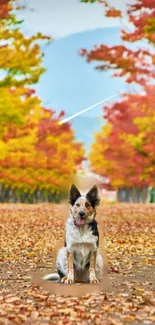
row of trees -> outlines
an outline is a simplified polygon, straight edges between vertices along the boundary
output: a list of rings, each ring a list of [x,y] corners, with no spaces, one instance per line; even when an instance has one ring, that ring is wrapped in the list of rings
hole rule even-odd
[[[57,116],[53,110],[49,110],[43,107],[40,99],[32,88],[33,84],[37,83],[44,70],[42,63],[43,54],[39,46],[42,41],[46,42],[50,41],[49,37],[38,34],[31,37],[26,37],[20,30],[20,23],[12,13],[12,1],[3,0],[0,4],[0,18],[1,22],[0,37],[1,41],[0,46],[0,71],[1,75],[0,82],[0,184],[0,202],[37,202],[58,200],[60,191],[66,179],[75,172],[78,166],[84,158],[84,149],[81,143],[76,142],[73,131],[68,123],[61,125],[57,124],[64,115],[63,111]]]
[[[75,141],[73,130],[68,123],[60,125],[58,123],[65,113],[63,112],[57,116],[53,110],[48,110],[42,106],[40,99],[32,88],[34,84],[38,82],[41,75],[45,70],[42,64],[43,53],[40,48],[40,42],[49,42],[49,37],[38,34],[28,38],[20,32],[20,23],[12,13],[12,1],[2,0],[0,4],[0,17],[1,21],[0,38],[0,69],[1,74],[0,85],[0,202],[37,202],[58,200],[60,192],[65,181],[73,174],[84,159],[84,150],[82,144]],[[99,46],[90,51],[82,48],[81,55],[85,56],[88,62],[93,61],[100,62],[96,69],[102,70],[115,69],[115,76],[125,77],[127,83],[138,83],[141,88],[141,94],[123,94],[122,100],[108,107],[104,107],[104,117],[108,122],[96,136],[89,157],[91,170],[109,179],[108,189],[118,189],[119,200],[124,200],[123,195],[127,201],[145,201],[149,187],[154,186],[155,170],[155,111],[154,107],[155,87],[150,81],[155,77],[154,65],[155,59],[154,49],[155,39],[155,10],[152,0],[138,0],[135,5],[129,6],[127,15],[134,28],[133,32],[122,30],[122,39],[127,42],[135,42],[139,40],[145,40],[150,48],[138,48],[134,51],[128,48],[125,44],[111,47],[104,45]],[[116,8],[110,8],[106,0],[97,0],[105,6],[107,17],[122,17],[122,12]],[[82,2],[95,2],[95,0],[82,0]]]
[[[124,28],[121,32],[121,39],[126,42],[122,45],[114,46],[110,47],[103,44],[96,47],[90,51],[86,49],[81,49],[81,55],[86,57],[88,62],[95,61],[100,63],[96,68],[102,71],[109,69],[115,69],[114,76],[124,77],[127,83],[135,83],[139,84],[141,91],[138,93],[122,95],[122,100],[113,104],[109,107],[104,107],[104,117],[107,121],[106,125],[95,137],[95,141],[92,145],[90,156],[90,168],[99,174],[105,176],[109,179],[109,188],[118,189],[118,196],[119,200],[132,201],[146,201],[149,187],[154,187],[155,171],[155,87],[153,81],[155,74],[155,54],[154,50],[155,40],[155,10],[154,1],[150,0],[139,0],[128,7],[127,15],[133,31],[129,31]],[[118,17],[122,19],[122,12],[116,8],[110,8],[107,2],[103,0],[99,0],[105,7],[107,17]],[[136,50],[130,50],[126,44],[138,41],[145,40],[147,46],[139,48],[138,45]],[[81,2],[96,2],[94,1],[84,0]]]

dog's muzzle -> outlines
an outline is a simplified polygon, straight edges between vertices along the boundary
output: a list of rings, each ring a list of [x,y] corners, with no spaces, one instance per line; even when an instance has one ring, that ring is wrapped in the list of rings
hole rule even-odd
[[[78,223],[78,226],[81,226],[85,224],[86,220],[86,216],[84,212],[82,211],[81,210],[78,214],[78,221],[76,221],[76,226]]]
[[[86,219],[86,216],[84,212],[82,211],[80,211],[79,214],[80,219],[82,219],[82,220]]]

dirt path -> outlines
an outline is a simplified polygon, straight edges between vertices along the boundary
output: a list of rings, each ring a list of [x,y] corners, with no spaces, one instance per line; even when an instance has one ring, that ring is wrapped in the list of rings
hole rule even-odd
[[[89,295],[79,298],[74,297],[66,298],[53,295],[43,289],[31,284],[31,274],[39,270],[41,272],[50,272],[53,259],[53,253],[54,245],[62,238],[63,234],[64,223],[68,213],[68,208],[65,204],[59,205],[45,205],[0,205],[0,212],[0,320],[0,324],[104,324],[112,325],[129,324],[155,324],[155,232],[155,205],[121,205],[101,206],[98,212],[98,219],[102,225],[105,235],[105,241],[109,266],[109,275],[112,286],[112,292]]]

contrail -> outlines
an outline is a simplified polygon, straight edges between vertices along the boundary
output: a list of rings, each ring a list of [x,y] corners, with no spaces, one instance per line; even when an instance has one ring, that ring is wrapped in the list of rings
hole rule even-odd
[[[93,105],[81,111],[74,114],[69,117],[62,120],[57,123],[60,125],[61,125],[78,116],[91,109],[94,107],[99,105],[116,96],[120,94],[121,93],[117,93],[113,95]]]

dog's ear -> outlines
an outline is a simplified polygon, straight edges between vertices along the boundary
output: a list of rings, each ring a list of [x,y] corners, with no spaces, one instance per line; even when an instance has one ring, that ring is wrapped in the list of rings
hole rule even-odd
[[[81,194],[78,189],[73,183],[70,189],[69,198],[69,203],[73,206],[76,201],[81,195]]]
[[[86,197],[91,204],[93,208],[94,208],[99,205],[100,201],[98,190],[97,186],[95,184],[89,191],[86,195]]]

